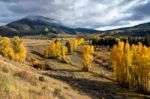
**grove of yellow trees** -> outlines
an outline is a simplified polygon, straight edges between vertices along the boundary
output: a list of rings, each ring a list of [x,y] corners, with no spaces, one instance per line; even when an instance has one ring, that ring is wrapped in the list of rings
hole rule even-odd
[[[10,39],[6,37],[0,37],[0,54],[3,55],[3,56],[8,58],[11,59],[21,62],[24,62],[26,57],[26,52],[27,54],[26,48],[25,48],[23,43],[20,39],[20,38],[16,36],[17,37],[12,37],[14,38]]]
[[[150,86],[149,78],[150,68],[150,47],[147,47],[143,45],[140,43],[138,45],[134,45],[130,46],[129,43],[119,42],[118,45],[116,45],[114,46],[110,55],[111,61],[112,59],[112,64],[114,68],[114,73],[115,71],[117,81],[123,86],[125,86],[131,88],[137,89],[139,91],[146,92]]]
[[[73,39],[66,42],[66,47],[68,48],[68,52],[71,53],[77,50],[78,46],[84,44],[84,42],[85,42],[83,38],[79,39]]]
[[[84,45],[80,47],[80,50],[83,61],[82,61],[84,68],[83,66],[83,70],[88,71],[92,70],[91,69],[91,63],[93,60],[94,47],[91,45]]]
[[[67,56],[66,55],[68,51],[67,47],[63,45],[60,41],[55,41],[53,40],[49,45],[49,46],[44,52],[44,56],[47,58],[52,58],[59,59],[59,60],[64,62],[69,63],[69,60]]]

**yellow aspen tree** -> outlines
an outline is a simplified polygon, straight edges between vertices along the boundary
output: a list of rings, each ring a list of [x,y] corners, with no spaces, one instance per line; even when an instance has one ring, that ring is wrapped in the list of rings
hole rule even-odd
[[[72,40],[71,41],[73,51],[76,51],[78,46],[78,40],[76,39]]]
[[[119,42],[118,45],[116,45],[114,46],[110,55],[111,60],[114,68],[114,73],[115,71],[117,81],[123,86],[125,86],[131,88],[137,89],[139,91],[143,92],[147,92],[150,86],[149,82],[150,64],[150,48],[145,46],[140,43],[137,45],[133,45],[130,47],[129,43],[125,43],[125,45],[123,42]]]
[[[123,72],[122,77],[124,83],[123,86],[124,86],[128,87],[130,82],[131,76],[129,72],[131,68],[132,64],[132,53],[129,43],[127,43],[124,45],[124,49],[123,60],[122,67],[123,69],[122,74]]]
[[[10,39],[6,37],[0,37],[0,54],[1,54],[5,57],[12,59],[14,58],[14,51],[13,51]]]
[[[68,52],[73,53],[71,52],[77,51],[77,49],[79,46],[84,44],[85,40],[82,38],[80,39],[75,39],[67,41],[66,45],[68,48]]]
[[[20,62],[24,62],[26,58],[26,55],[27,51],[21,39],[17,36],[16,36],[12,38],[12,46],[14,51],[14,55],[15,57],[14,58],[15,60]]]
[[[58,59],[63,62],[69,63],[69,61],[66,55],[68,51],[67,47],[63,45],[60,41],[52,41],[49,46],[48,49],[47,48],[44,52],[44,56],[47,58],[51,58]]]
[[[149,72],[150,64],[150,54],[149,54],[150,52],[149,47],[148,49],[145,45],[144,47],[140,42],[139,45],[134,45],[132,46],[133,58],[133,63],[132,78],[132,84],[133,86],[137,86],[138,90],[144,92],[148,90],[149,86],[149,77],[148,77],[150,70]]]
[[[122,74],[123,69],[121,65],[122,65],[123,61],[123,56],[124,52],[123,54],[124,48],[124,42],[119,42],[118,45],[116,45],[114,46],[110,55],[112,62],[113,68],[114,66],[114,71],[116,75],[116,78],[119,83],[123,83]]]
[[[56,49],[56,46],[55,41],[52,41],[49,46],[48,49],[48,57],[53,58],[55,58],[56,54],[55,56],[55,53],[54,49]]]
[[[63,45],[62,45],[60,41],[58,41],[54,44],[56,44],[56,48],[54,52],[55,52],[55,55],[58,59],[60,55],[61,57],[61,53],[62,49],[61,49]]]
[[[52,41],[49,45],[47,50],[46,48],[45,54],[48,54],[44,56],[47,56],[49,58],[57,58],[58,56],[58,50],[60,50],[56,48],[58,47],[55,42],[56,41]]]
[[[83,70],[88,71],[92,70],[91,69],[92,64],[91,63],[93,60],[94,47],[90,45],[84,45],[80,47],[80,51],[81,53],[83,66]]]
[[[85,43],[85,42],[84,38],[80,38],[78,41],[78,45],[81,45]]]
[[[59,58],[59,60],[63,62],[68,63],[70,62],[67,56],[66,55],[68,51],[67,47],[65,46],[61,46],[60,52],[61,51]]]
[[[18,53],[19,53],[19,57],[20,57],[18,61],[23,62],[25,61],[26,57],[26,55],[27,51],[24,45],[23,44],[22,42],[19,47],[19,49],[20,49]]]

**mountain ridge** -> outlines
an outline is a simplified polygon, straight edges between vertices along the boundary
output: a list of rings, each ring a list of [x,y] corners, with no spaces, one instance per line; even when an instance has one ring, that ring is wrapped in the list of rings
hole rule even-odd
[[[139,37],[143,37],[150,36],[150,22],[146,22],[146,23],[139,24],[134,26],[128,27],[119,28],[115,29],[109,30],[104,31],[104,35],[119,36],[128,36]]]
[[[99,32],[99,31],[91,29],[81,28],[73,28],[65,26],[60,22],[57,20],[49,18],[42,16],[33,16],[29,15],[31,16],[27,16],[23,18],[12,22],[7,24],[8,25],[2,26],[0,26],[0,35],[5,36],[5,35],[8,36],[13,36],[13,34],[18,35],[34,35],[41,34],[45,28],[48,28],[49,31],[47,32],[58,33],[62,33],[60,32],[71,34],[76,34],[77,32],[90,33],[94,33]]]
[[[3,26],[0,26],[0,35],[5,36],[13,36],[17,35],[21,36],[28,35],[37,35],[44,34],[44,35],[48,33],[53,33],[55,34],[60,33],[75,34],[79,32],[82,33],[90,33],[88,34],[95,33],[102,33],[103,35],[120,36],[143,36],[150,35],[150,22],[144,23],[137,25],[129,27],[120,28],[109,30],[102,31],[100,30],[89,29],[80,27],[78,28],[74,28],[68,27],[64,25],[59,21],[52,18],[49,18],[42,16],[29,15],[21,19],[14,21]],[[45,33],[45,29],[49,31],[47,31]]]

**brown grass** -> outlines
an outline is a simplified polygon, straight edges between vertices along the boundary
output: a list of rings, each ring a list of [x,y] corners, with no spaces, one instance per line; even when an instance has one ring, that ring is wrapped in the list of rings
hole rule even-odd
[[[89,97],[84,95],[80,95],[77,91],[75,91],[68,85],[64,83],[45,76],[40,74],[40,72],[31,67],[24,64],[19,63],[2,58],[0,61],[0,98],[3,99],[57,99],[61,97],[64,97],[61,99],[71,99],[76,97],[81,98],[86,98],[88,99]],[[54,96],[54,90],[57,89],[64,90],[58,95]],[[69,89],[64,89],[67,87]],[[7,62],[8,60],[9,62],[9,63]],[[70,92],[67,91],[70,90]],[[4,60],[6,61],[3,61]]]

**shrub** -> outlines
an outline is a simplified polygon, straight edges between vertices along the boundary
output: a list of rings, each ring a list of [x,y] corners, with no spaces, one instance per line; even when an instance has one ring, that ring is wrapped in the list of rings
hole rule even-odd
[[[45,78],[43,76],[39,76],[39,81],[45,81]]]
[[[21,79],[26,81],[35,86],[37,85],[36,78],[37,77],[35,77],[30,73],[26,71],[20,71],[14,74],[14,75],[20,78]]]
[[[2,71],[6,73],[10,72],[8,71],[10,70],[6,67],[2,67]]]
[[[32,66],[35,68],[43,70],[46,70],[46,66],[45,63],[40,61],[36,59],[32,59],[31,62]]]
[[[65,45],[68,49],[68,52],[71,53],[73,52],[72,46],[70,41],[67,41]]]
[[[61,96],[61,89],[55,88],[57,89],[54,89],[53,95],[56,97],[57,95],[58,97]]]
[[[15,76],[22,78],[20,79],[25,79],[26,80],[31,79],[31,76],[28,72],[24,71],[20,71],[16,73],[15,72]]]

